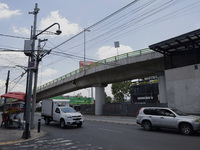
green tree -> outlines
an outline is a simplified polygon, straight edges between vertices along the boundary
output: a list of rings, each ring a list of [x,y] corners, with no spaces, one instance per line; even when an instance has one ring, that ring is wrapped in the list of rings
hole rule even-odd
[[[106,92],[105,94],[105,103],[107,104],[112,102],[112,98],[109,96],[107,96]]]
[[[119,83],[113,83],[111,88],[112,92],[112,93],[114,96],[114,98],[115,102],[119,103],[123,102],[128,98],[126,97],[130,97],[130,92],[131,80],[127,80],[129,81],[117,82]]]

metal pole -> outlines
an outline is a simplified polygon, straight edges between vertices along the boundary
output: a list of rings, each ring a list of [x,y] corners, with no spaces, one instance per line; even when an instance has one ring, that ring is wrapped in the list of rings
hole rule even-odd
[[[41,125],[41,119],[38,119],[38,133],[40,133]]]
[[[38,72],[39,60],[38,56],[39,58],[39,53],[37,52],[35,59],[35,67],[36,65],[35,70],[34,82],[33,93],[32,107],[31,114],[31,127],[30,125],[31,129],[33,129],[35,128],[34,119],[35,112],[36,98],[36,92],[37,86]],[[38,46],[38,51],[40,48],[40,41],[39,39]]]
[[[93,104],[93,99],[94,101],[93,96],[93,87],[91,87],[91,104]]]
[[[7,78],[6,82],[5,86],[6,84],[6,88],[5,93],[9,92],[8,91],[9,78],[10,74],[10,70],[8,70]],[[4,108],[3,113],[5,113],[6,107],[6,97],[4,100]]]
[[[28,89],[26,95],[27,93],[26,108],[26,113],[25,118],[26,122],[25,126],[25,130],[22,137],[26,139],[30,138],[31,137],[29,128],[30,120],[30,106],[31,102],[32,88],[33,73],[33,69],[31,69],[29,68],[34,66],[32,66],[34,63],[34,55],[35,43],[35,39],[32,37],[35,37],[36,31],[37,14],[39,11],[37,3],[35,4],[35,8],[33,12],[34,16],[34,20],[33,33],[31,40],[32,39],[31,51],[32,49],[31,61],[29,62],[28,69],[29,74],[28,81]]]
[[[31,129],[34,129],[35,128],[34,119],[35,112],[36,100],[36,95],[37,85],[38,75],[38,71],[39,63],[41,58],[40,57],[40,51],[39,53],[40,47],[40,43],[46,41],[47,41],[47,39],[41,40],[39,38],[38,43],[38,50],[36,55],[35,62],[36,63],[35,66],[36,66],[35,69],[34,84],[33,91],[33,97],[32,106],[31,121]]]
[[[25,102],[24,109],[25,107],[24,112],[23,120],[25,120],[26,116],[25,118],[26,112],[26,102],[28,98],[27,97],[28,90],[29,88],[28,89],[29,84],[28,83],[29,76],[29,72],[27,69],[27,78],[26,89]],[[33,26],[31,26],[31,30],[30,39],[32,38],[33,30]],[[28,61],[28,65],[31,59],[29,56]]]
[[[86,72],[86,37],[85,33],[86,31],[90,32],[90,30],[84,29],[84,33],[83,31],[84,37],[84,75]]]
[[[86,47],[85,44],[85,32],[86,30],[84,28],[84,75],[85,73],[85,66],[86,68],[85,55],[86,55],[85,52]]]
[[[119,61],[119,56],[118,49],[117,47],[117,53],[118,59]]]

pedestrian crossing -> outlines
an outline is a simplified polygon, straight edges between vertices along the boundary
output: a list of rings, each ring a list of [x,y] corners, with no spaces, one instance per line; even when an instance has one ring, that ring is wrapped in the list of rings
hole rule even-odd
[[[15,144],[3,145],[0,148],[0,150],[103,150],[103,147],[95,146],[92,145],[87,143],[81,143],[77,141],[73,141],[68,139],[62,138],[57,138],[53,139],[45,137],[41,138],[39,138],[37,139],[24,142],[16,143]]]

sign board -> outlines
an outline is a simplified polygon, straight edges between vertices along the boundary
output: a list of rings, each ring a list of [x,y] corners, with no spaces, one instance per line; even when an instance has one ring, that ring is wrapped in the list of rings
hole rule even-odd
[[[115,48],[116,48],[120,47],[119,42],[120,41],[116,41],[115,43],[114,41]]]
[[[92,64],[94,64],[94,62],[89,61],[85,61],[85,65],[86,67]],[[84,61],[79,61],[79,67],[82,68],[84,67]]]

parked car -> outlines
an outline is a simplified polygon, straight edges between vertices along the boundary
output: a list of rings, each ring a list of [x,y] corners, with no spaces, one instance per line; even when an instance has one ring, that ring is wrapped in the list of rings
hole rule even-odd
[[[193,131],[200,131],[200,116],[196,116],[188,115],[184,113],[179,110],[172,108],[154,107],[143,107],[138,111],[136,119],[137,124],[141,125],[144,129],[145,130],[149,131],[150,130],[154,127],[159,128],[167,128],[178,129],[182,134],[189,135],[193,133]]]

